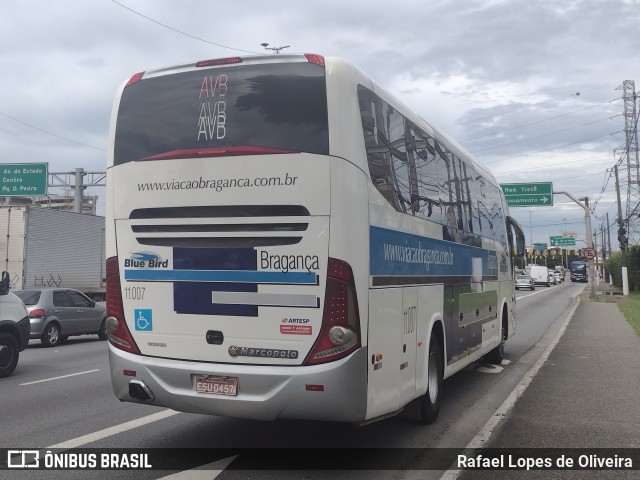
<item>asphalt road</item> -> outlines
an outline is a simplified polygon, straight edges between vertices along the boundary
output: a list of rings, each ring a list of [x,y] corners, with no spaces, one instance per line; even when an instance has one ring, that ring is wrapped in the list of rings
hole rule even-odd
[[[407,464],[417,461],[425,448],[436,447],[463,448],[484,425],[529,369],[553,338],[573,299],[584,286],[566,282],[561,285],[518,292],[517,331],[505,348],[506,363],[500,366],[476,363],[445,382],[443,403],[439,419],[433,426],[422,426],[413,421],[411,412],[360,428],[337,424],[293,421],[261,422],[179,413],[153,407],[118,402],[111,390],[106,342],[99,341],[96,336],[72,337],[67,344],[48,349],[33,340],[22,354],[14,375],[0,382],[1,429],[0,448],[93,448],[102,450],[116,448],[179,448],[192,449],[279,448],[280,460],[291,460],[310,453],[298,448],[351,448],[374,449],[368,459],[367,452],[354,451],[352,466],[375,465],[382,451],[395,448]],[[349,470],[348,456],[338,455],[348,470],[326,471],[224,470],[217,479],[254,478],[438,478],[438,472],[413,470],[375,471]],[[132,472],[120,471],[100,472],[82,471],[52,472],[32,471],[28,472],[11,472],[10,478],[130,478]],[[136,471],[136,479],[159,478],[176,472],[166,471]],[[253,453],[244,451],[233,465],[237,465]],[[202,478],[212,478],[219,473],[208,469]],[[326,453],[327,466],[337,460]],[[321,450],[311,450],[314,457],[325,455]],[[174,449],[167,453],[179,458]]]

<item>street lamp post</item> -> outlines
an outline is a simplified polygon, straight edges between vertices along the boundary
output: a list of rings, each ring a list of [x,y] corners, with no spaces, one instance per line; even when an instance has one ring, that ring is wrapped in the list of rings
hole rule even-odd
[[[588,201],[588,197],[584,197],[577,199],[572,195],[565,191],[554,192],[554,194],[564,194],[584,209],[585,215],[586,239],[587,249],[593,249],[593,244],[590,213]],[[588,279],[590,290],[589,299],[595,299],[596,295],[596,290],[594,280],[594,262],[592,258],[588,260]]]

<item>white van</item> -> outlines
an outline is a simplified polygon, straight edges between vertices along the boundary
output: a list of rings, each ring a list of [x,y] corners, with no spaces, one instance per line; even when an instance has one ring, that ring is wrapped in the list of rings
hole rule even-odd
[[[536,285],[546,285],[548,288],[550,285],[549,275],[547,267],[543,266],[534,265],[530,267],[530,276],[533,278]]]

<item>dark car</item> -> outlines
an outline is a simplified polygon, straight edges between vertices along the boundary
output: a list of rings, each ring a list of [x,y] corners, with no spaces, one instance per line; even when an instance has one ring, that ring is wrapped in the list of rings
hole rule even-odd
[[[49,289],[18,291],[14,293],[23,300],[28,312],[31,326],[30,338],[39,338],[45,346],[54,346],[65,341],[72,335],[97,334],[101,340],[106,340],[105,320],[106,316],[106,308],[102,305],[98,304],[79,291],[73,289],[57,288],[48,288]]]

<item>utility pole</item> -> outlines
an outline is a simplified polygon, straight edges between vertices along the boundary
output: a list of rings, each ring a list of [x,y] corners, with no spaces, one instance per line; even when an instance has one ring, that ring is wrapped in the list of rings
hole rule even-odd
[[[606,274],[605,267],[607,255],[607,247],[605,235],[604,227],[601,223],[600,229],[601,233],[602,251],[602,266],[601,270],[602,274],[602,279],[606,284]]]
[[[593,240],[591,226],[591,217],[589,207],[588,197],[577,199],[572,195],[565,191],[554,191],[553,194],[564,194],[584,209],[585,215],[585,235],[587,248],[593,249]],[[588,259],[588,280],[590,289],[589,298],[594,300],[596,297],[596,291],[594,281],[594,263],[593,259]]]
[[[598,265],[598,255],[597,234],[597,230],[594,230],[593,233],[594,248],[596,253],[595,258],[595,271],[596,275],[595,279],[596,281],[596,285],[600,285],[600,269]]]
[[[609,220],[609,215],[607,211],[606,216],[606,228],[607,232],[608,250],[608,255],[611,256],[611,251],[612,253],[611,246],[610,225]]]
[[[622,208],[620,190],[618,170],[618,165],[614,165],[614,169],[616,182],[616,189],[618,205],[618,239],[620,243],[621,255],[621,263],[623,290],[623,295],[628,297],[629,293],[628,275],[627,268],[626,243],[626,231],[624,225],[624,220],[622,214]]]

